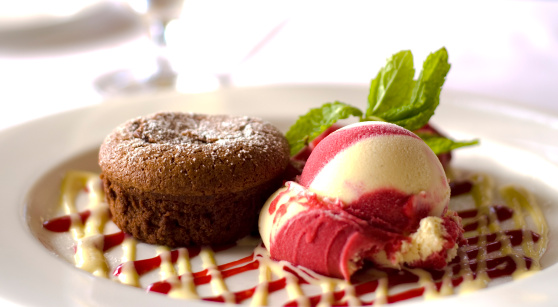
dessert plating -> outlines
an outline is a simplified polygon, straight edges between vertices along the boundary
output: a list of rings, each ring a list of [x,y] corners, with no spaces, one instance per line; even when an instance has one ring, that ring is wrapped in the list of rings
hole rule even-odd
[[[416,81],[411,51],[402,51],[392,56],[371,83],[366,112],[342,102],[327,103],[300,117],[287,133],[287,156],[304,157],[296,166],[307,164],[298,180],[287,183],[287,190],[279,190],[262,211],[260,228],[264,245],[259,242],[243,243],[215,246],[223,241],[199,239],[197,230],[211,234],[212,230],[201,226],[207,222],[218,222],[197,211],[209,200],[222,192],[231,193],[262,186],[241,184],[255,179],[249,176],[230,181],[236,174],[236,164],[252,163],[250,154],[237,161],[210,154],[211,160],[196,156],[199,150],[187,150],[188,162],[195,165],[180,172],[182,150],[177,154],[176,149],[196,143],[211,144],[224,141],[197,128],[192,134],[181,129],[193,119],[175,121],[172,114],[162,114],[160,119],[138,119],[120,127],[107,141],[114,148],[106,152],[101,148],[101,160],[116,161],[102,165],[107,204],[98,175],[71,171],[63,184],[64,215],[43,223],[46,230],[61,232],[70,231],[75,242],[75,265],[98,276],[113,278],[121,283],[176,297],[231,303],[248,303],[252,305],[329,306],[384,304],[421,296],[428,298],[467,292],[485,287],[495,278],[508,276],[519,278],[541,269],[540,262],[548,244],[548,227],[544,216],[533,196],[521,187],[507,186],[497,189],[489,176],[482,174],[453,176],[449,185],[437,155],[448,172],[450,152],[458,147],[474,145],[479,141],[452,141],[429,127],[428,122],[439,102],[439,94],[450,66],[445,47],[428,56]],[[204,246],[172,248],[158,246],[153,257],[136,257],[137,240],[121,231],[109,232],[110,215],[122,229],[145,241],[174,246],[187,244]],[[356,115],[360,121],[384,121],[396,124],[364,123],[336,131],[331,138],[320,137],[334,122]],[[187,236],[174,236],[173,228],[188,232],[188,226],[177,222],[187,214],[181,210],[193,211],[201,221]],[[268,161],[264,159],[246,168],[247,173],[262,171],[257,177],[268,175]],[[87,193],[90,201],[83,208],[75,205],[75,195]],[[230,221],[231,217],[215,202],[212,213]],[[384,127],[373,136],[359,133],[361,127]],[[451,188],[451,199],[459,198],[460,208],[454,212],[447,208]],[[233,130],[232,135],[252,134],[247,124]],[[215,175],[189,176],[214,165]],[[181,204],[186,199],[202,200],[192,210]],[[106,255],[121,247],[117,265]],[[361,136],[349,141],[335,137],[355,132]],[[328,224],[337,224],[342,231],[328,237],[333,227],[321,227]],[[250,223],[252,217],[239,217],[235,209],[232,219]],[[225,227],[214,234],[229,237],[229,228]],[[290,257],[293,250],[300,251],[304,257]],[[287,257],[277,257],[277,244]],[[152,147],[168,146],[162,151],[151,151]],[[159,279],[153,280],[153,270],[159,270]],[[312,244],[322,239],[324,246]],[[129,152],[132,147],[144,153]],[[159,208],[171,213],[158,214]],[[397,145],[388,150],[388,142]],[[283,162],[281,172],[289,162]]]
[[[181,248],[157,247],[154,257],[138,257],[136,251],[142,243],[121,231],[112,231],[110,213],[98,173],[69,172],[62,185],[63,215],[45,222],[44,229],[56,232],[70,232],[75,244],[75,265],[99,277],[111,278],[121,283],[174,297],[259,306],[273,304],[292,306],[364,305],[396,302],[422,296],[429,298],[468,292],[485,287],[494,279],[509,276],[519,278],[541,269],[540,261],[548,242],[548,228],[544,216],[532,195],[521,187],[507,186],[497,190],[490,176],[476,174],[453,178],[451,198],[465,198],[469,206],[457,212],[463,223],[465,241],[460,244],[455,258],[444,268],[414,268],[403,265],[400,269],[395,268],[367,266],[350,280],[328,277],[285,261],[272,261],[267,249],[258,242],[226,245]],[[86,202],[78,204],[76,195],[87,194]],[[527,220],[535,221],[535,228],[528,229]],[[223,261],[223,256],[235,255],[235,259]],[[111,253],[121,254],[118,259],[108,258]],[[160,276],[154,281],[152,271]],[[239,283],[235,276],[242,278],[243,282]]]

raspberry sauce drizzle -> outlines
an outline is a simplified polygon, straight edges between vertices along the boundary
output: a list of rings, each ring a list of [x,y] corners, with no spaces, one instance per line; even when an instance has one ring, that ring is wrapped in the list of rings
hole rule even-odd
[[[486,249],[488,253],[502,249],[502,241],[498,238],[507,237],[512,246],[521,245],[526,234],[532,236],[534,242],[538,241],[541,236],[531,231],[526,231],[519,229],[515,229],[496,233],[485,234],[486,245],[478,247],[479,236],[470,237],[462,248],[466,248],[466,256],[471,260],[467,263],[475,276],[479,263],[476,259],[479,249]],[[503,256],[487,259],[483,262],[486,264],[486,272],[490,278],[496,278],[513,275],[517,266],[514,259],[509,256]],[[259,268],[259,259],[252,255],[227,263],[218,266],[222,278],[224,279]],[[419,277],[408,270],[377,269],[387,274],[389,289],[399,285],[418,283]],[[133,261],[134,266],[138,275],[143,275],[158,268],[161,264],[161,256]],[[396,302],[422,296],[425,292],[424,287],[418,287],[387,297],[388,303]],[[378,286],[378,279],[360,283],[355,286],[356,294],[360,296],[374,292]],[[146,291],[168,294],[172,288],[172,284],[168,281],[159,281],[148,286]],[[122,243],[126,235],[122,232],[105,236],[105,250],[109,249]],[[195,285],[208,284],[212,279],[207,270],[192,273]],[[234,293],[234,299],[237,304],[253,297],[256,287]],[[285,289],[287,285],[285,278],[272,281],[268,284],[268,293]],[[500,220],[507,220],[514,214],[508,207],[493,206],[491,212],[505,211],[505,214],[497,214]],[[457,258],[446,268],[456,275],[462,270],[461,259]],[[439,289],[442,283],[440,280],[446,271],[428,270],[435,281],[435,285]],[[335,291],[333,295],[335,305],[343,306],[347,303],[339,301],[345,296],[345,291]],[[478,209],[459,212],[460,217],[472,217],[476,216]],[[190,258],[198,257],[201,248],[188,248]],[[463,277],[459,276],[451,279],[451,283],[455,288],[463,282]],[[220,296],[202,298],[203,300],[215,302],[224,302],[224,298]],[[170,259],[173,264],[178,260],[178,250],[171,250]],[[318,305],[322,296],[314,296],[309,298],[312,306]],[[213,247],[214,252],[225,251],[234,246]],[[121,275],[123,263],[115,269],[113,276]],[[292,274],[296,274],[299,279],[299,283],[304,283],[304,279],[289,268],[285,267]],[[522,257],[529,269],[532,261],[529,257]],[[285,304],[285,306],[298,306],[297,301],[293,300]],[[363,302],[363,305],[372,305],[374,301]],[[48,222],[44,225],[54,225]]]
[[[521,252],[503,255],[498,252],[507,247],[520,247],[525,244],[542,242],[546,239],[545,235],[520,227],[509,229],[501,229],[497,226],[498,231],[487,232],[487,225],[515,219],[517,209],[497,204],[487,208],[466,210],[459,212],[459,216],[464,220],[464,225],[470,233],[465,244],[460,247],[461,255],[453,260],[443,271],[425,270],[418,274],[411,268],[394,269],[366,268],[377,272],[381,272],[386,280],[384,287],[390,290],[399,285],[409,285],[410,289],[397,293],[390,293],[380,302],[377,298],[365,301],[359,298],[363,295],[376,292],[382,287],[381,278],[361,272],[350,291],[336,289],[324,294],[297,298],[290,298],[283,303],[287,306],[298,306],[300,301],[305,301],[314,306],[324,302],[324,297],[329,297],[327,304],[343,306],[348,304],[347,296],[356,297],[361,305],[368,305],[378,303],[392,303],[421,296],[432,289],[439,291],[446,283],[455,288],[467,282],[467,278],[474,279],[481,275],[486,275],[491,279],[510,276],[519,271],[531,269],[538,259],[529,257]],[[304,269],[284,264],[281,268],[285,275],[265,282],[254,280],[255,286],[247,289],[212,295],[205,295],[199,298],[208,301],[241,303],[249,299],[254,299],[263,288],[266,295],[290,287],[316,283],[321,277],[305,273]],[[207,269],[191,273],[191,278],[196,286],[211,283],[217,279],[223,280],[252,271],[265,269],[266,266],[277,265],[262,252],[255,252],[251,255]],[[150,258],[130,261],[137,274],[141,276],[162,266],[162,255]],[[54,232],[68,232],[72,227],[72,219],[76,215],[65,215],[45,222],[43,226],[46,230]],[[148,285],[146,291],[170,294],[178,282],[182,281],[184,275],[179,275],[176,280],[162,280]],[[131,236],[120,232],[103,235],[103,252],[118,246]],[[187,254],[190,259],[199,256],[204,248],[187,248]],[[174,265],[180,257],[179,250],[171,250],[167,259]],[[81,224],[87,223],[91,214],[89,210],[84,210],[78,214]],[[467,183],[451,196],[470,193],[471,189]],[[431,285],[430,290],[417,284],[425,276],[429,277]],[[208,249],[216,253],[225,252],[235,246],[221,246]],[[113,275],[117,277],[122,274],[124,262],[113,271]]]
[[[259,265],[259,262],[253,260],[253,255],[228,263],[218,266],[220,272],[222,277],[225,278],[229,277],[249,271],[258,269]],[[166,294],[171,290],[172,286],[170,282],[166,281],[161,281],[152,284],[147,287],[147,291],[156,292]],[[204,270],[192,274],[194,279],[193,281],[195,285],[200,285],[207,284],[212,281],[212,276],[208,274],[208,270]],[[182,280],[182,276],[178,276],[178,280]],[[237,266],[243,264],[243,266]]]
[[[68,232],[72,225],[72,215],[65,215],[49,220],[48,220],[43,223],[43,227],[48,230],[54,232]],[[91,210],[86,210],[79,213],[78,214],[81,223],[85,223],[91,214]]]

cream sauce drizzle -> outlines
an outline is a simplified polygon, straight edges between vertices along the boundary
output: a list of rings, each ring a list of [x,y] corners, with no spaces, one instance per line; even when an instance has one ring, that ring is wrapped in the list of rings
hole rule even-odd
[[[217,264],[215,260],[215,256],[213,251],[208,247],[203,247],[200,254],[201,260],[202,258],[203,268],[208,270],[208,273],[211,277],[211,286],[214,294],[218,296],[223,296],[225,303],[235,303],[235,299],[234,294],[229,291],[227,286],[222,276],[220,271],[217,267]]]
[[[265,261],[259,260],[259,278],[258,276],[259,283],[256,287],[254,294],[250,303],[250,306],[268,306],[268,297],[269,283],[272,279],[272,273],[269,264]],[[261,254],[261,247],[259,247]]]
[[[525,235],[522,244],[523,253],[534,260],[530,269],[527,269],[525,262],[522,257],[518,262],[518,268],[512,276],[516,279],[525,277],[541,269],[540,260],[546,249],[548,242],[548,234],[549,230],[548,225],[543,213],[532,194],[522,187],[505,186],[500,189],[500,192],[509,207],[513,209],[515,213],[513,217],[516,227],[522,229],[526,230],[528,216],[532,219],[536,228],[536,232],[542,236],[537,244],[539,247],[538,249],[531,235]]]
[[[498,190],[506,205],[514,210],[513,221],[516,229],[521,229],[528,234],[528,223],[532,224],[540,237],[537,242],[529,235],[525,235],[520,248],[520,253],[511,245],[509,237],[504,234],[495,212],[491,208],[494,204],[494,183],[490,176],[478,174],[472,177],[474,185],[471,194],[478,213],[476,217],[464,219],[464,223],[478,222],[478,229],[465,233],[466,238],[479,237],[478,246],[487,246],[487,235],[495,233],[502,246],[495,254],[512,256],[518,267],[512,277],[516,279],[524,277],[541,269],[540,260],[546,249],[548,242],[548,225],[540,208],[533,195],[521,187],[505,186]],[[108,266],[103,250],[103,237],[105,225],[109,220],[109,212],[104,196],[98,174],[85,172],[69,172],[63,181],[61,201],[63,212],[71,217],[70,234],[76,242],[75,266],[90,272],[96,276],[108,278]],[[311,306],[310,296],[304,293],[299,278],[321,290],[317,306],[330,306],[336,303],[334,294],[339,291],[343,291],[343,298],[339,301],[351,306],[361,306],[363,302],[356,292],[355,285],[343,280],[325,277],[300,267],[295,267],[285,261],[273,261],[264,247],[258,244],[254,251],[254,260],[259,262],[258,281],[250,301],[250,306],[264,306],[269,304],[269,284],[284,277],[286,282],[285,290],[289,301],[296,301],[299,306]],[[460,270],[455,276],[450,266],[446,267],[439,288],[431,273],[420,269],[402,268],[419,277],[418,285],[424,288],[423,298],[434,299],[455,293],[452,281],[461,276],[463,280],[458,289],[458,293],[466,293],[486,287],[490,281],[486,268],[487,250],[481,247],[476,257],[478,265],[476,278],[465,249],[461,248],[458,251]],[[156,247],[161,260],[159,270],[160,278],[170,283],[171,287],[168,295],[175,298],[200,299],[195,283],[189,251],[184,248],[179,248],[176,263],[171,261],[171,250],[166,247]],[[235,294],[229,290],[216,261],[215,253],[210,247],[203,247],[199,255],[203,266],[211,277],[210,285],[214,295],[222,297],[226,303],[235,303]],[[122,251],[122,269],[117,280],[121,283],[141,288],[140,279],[133,262],[137,257],[136,253],[137,241],[130,237],[126,237],[121,245]],[[374,292],[374,304],[386,304],[391,293],[386,272],[370,269],[370,274],[377,277],[378,284]],[[88,209],[91,213],[86,222],[82,223],[76,207],[76,198],[85,188],[88,192]],[[533,261],[529,269],[522,255],[532,258]]]
[[[124,284],[136,287],[140,287],[139,276],[135,268],[133,261],[136,260],[136,248],[137,242],[133,237],[125,238],[122,244],[123,255],[122,262],[122,272],[118,276],[118,281]]]
[[[490,213],[489,206],[491,206],[493,202],[493,182],[492,178],[481,174],[477,174],[472,177],[473,184],[473,188],[471,192],[477,209],[479,210],[478,216],[489,216],[489,220],[494,220]],[[465,266],[466,269],[463,283],[461,285],[459,293],[469,293],[486,287],[490,279],[486,272],[486,264],[483,260],[487,258],[486,249],[481,248],[476,258],[478,262],[478,272],[475,278],[468,265]],[[488,221],[483,218],[477,219],[479,225],[475,232],[475,233],[479,238],[478,246],[484,246],[487,244],[486,235],[491,232],[489,228]],[[464,261],[469,261],[468,256]]]
[[[176,298],[191,299],[195,299],[199,298],[194,281],[188,249],[184,248],[180,248],[178,257],[177,261],[178,271],[178,275],[182,277],[178,283],[173,285],[170,292],[169,291],[169,296]]]
[[[76,249],[75,258],[76,266],[89,272],[96,276],[108,278],[108,267],[103,252],[103,233],[105,225],[109,219],[109,211],[108,206],[104,200],[104,194],[102,188],[101,181],[98,174],[78,171],[68,172],[62,183],[62,191],[61,204],[66,214],[72,214],[71,232],[73,238],[76,242]],[[77,214],[76,199],[79,192],[84,189],[88,189],[89,203],[88,208],[91,213],[84,225]]]

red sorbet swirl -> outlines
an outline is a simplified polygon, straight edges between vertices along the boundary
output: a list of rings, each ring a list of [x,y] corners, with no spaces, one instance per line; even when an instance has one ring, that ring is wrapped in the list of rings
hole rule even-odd
[[[408,234],[403,234],[398,227],[384,227],[386,223],[375,218],[371,212],[361,211],[331,199],[323,199],[294,182],[287,182],[286,187],[278,191],[265,205],[259,222],[273,220],[271,227],[260,224],[260,230],[264,243],[268,247],[271,257],[276,260],[284,260],[310,269],[324,275],[348,280],[354,272],[361,268],[365,259],[380,266],[397,267],[405,264],[414,267],[442,269],[454,256],[457,246],[463,239],[462,235],[463,231],[460,220],[454,212],[448,210],[442,217],[429,217],[422,219],[414,231]],[[425,254],[417,254],[414,242],[417,236],[432,236],[434,242],[441,241],[439,250]],[[422,226],[423,222],[435,223],[441,231],[431,234],[432,225]]]
[[[321,274],[347,279],[361,267],[363,260],[369,260],[377,265],[397,268],[403,265],[433,268],[442,268],[456,255],[458,244],[464,239],[460,219],[448,208],[450,189],[444,170],[438,158],[426,144],[412,132],[393,124],[378,122],[365,122],[344,127],[331,133],[316,145],[303,169],[299,183],[291,182],[270,197],[260,215],[260,234],[273,259],[286,261],[309,268]]]

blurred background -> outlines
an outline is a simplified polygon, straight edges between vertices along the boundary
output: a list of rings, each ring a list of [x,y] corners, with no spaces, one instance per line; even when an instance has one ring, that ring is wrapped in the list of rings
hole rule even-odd
[[[483,0],[455,1],[359,1],[151,0],[110,1],[106,0],[21,0],[0,2],[0,130],[32,119],[67,110],[105,102],[115,96],[138,95],[161,90],[177,90],[183,92],[202,92],[228,87],[260,86],[274,84],[368,84],[388,57],[402,49],[413,51],[417,71],[427,55],[443,46],[447,47],[452,65],[444,89],[475,93],[526,105],[533,108],[558,111],[558,1]]]

